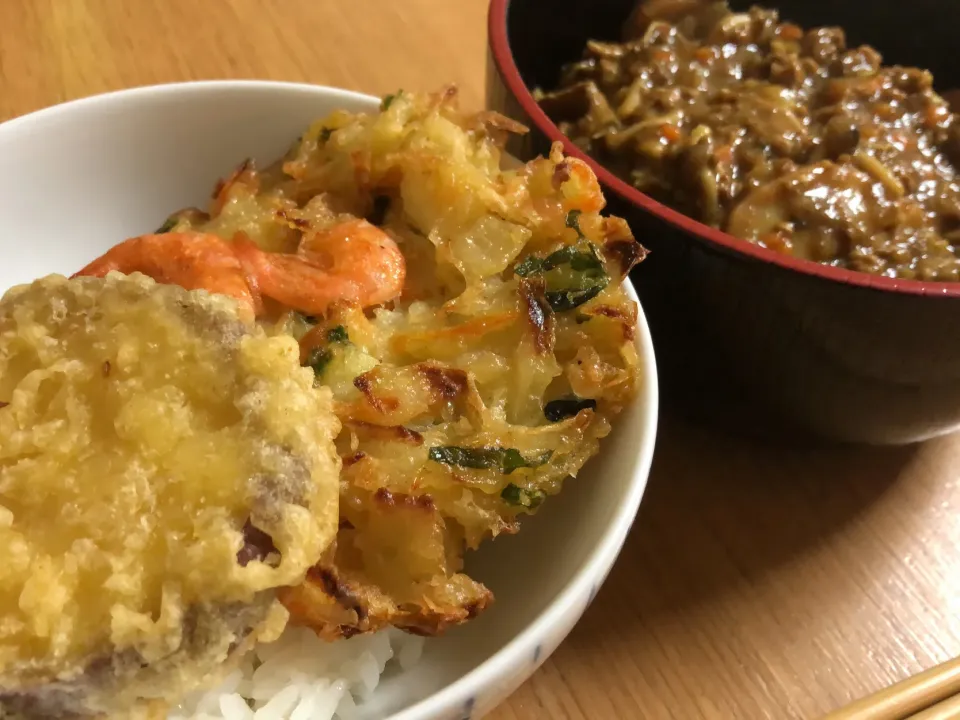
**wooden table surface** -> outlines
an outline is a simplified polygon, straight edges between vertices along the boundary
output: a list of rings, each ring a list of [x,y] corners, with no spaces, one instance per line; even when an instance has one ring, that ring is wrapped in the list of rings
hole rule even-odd
[[[776,449],[726,437],[668,418],[663,419],[652,476],[637,524],[610,579],[571,636],[537,674],[491,716],[500,720],[651,718],[812,718],[960,653],[960,436],[912,448],[869,450]],[[399,88],[427,91],[456,80],[466,107],[483,104],[486,0],[0,0],[0,120],[73,98],[134,85],[208,78],[265,78],[328,84],[382,95]]]

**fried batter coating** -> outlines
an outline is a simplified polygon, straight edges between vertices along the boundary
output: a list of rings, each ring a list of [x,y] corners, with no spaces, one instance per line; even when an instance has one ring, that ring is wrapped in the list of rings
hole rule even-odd
[[[49,277],[11,290],[0,301],[0,591],[0,716],[48,717],[101,715],[135,717],[157,711],[221,669],[225,661],[267,632],[276,633],[286,620],[275,589],[300,582],[336,533],[339,460],[332,442],[339,429],[328,390],[314,388],[312,374],[299,366],[297,344],[291,337],[271,337],[239,320],[237,303],[225,297],[158,284],[144,276],[110,273],[105,279]]]
[[[283,590],[282,599],[295,618],[330,639],[395,625],[415,633],[434,634],[475,616],[493,601],[489,590],[463,572],[464,552],[499,534],[517,532],[519,516],[532,513],[592,456],[641,381],[634,341],[638,310],[620,286],[630,268],[646,254],[623,221],[598,214],[606,202],[590,167],[554,148],[551,155],[505,171],[502,148],[506,133],[524,129],[494,113],[465,114],[457,108],[452,88],[428,97],[403,92],[385,99],[379,114],[334,113],[311,126],[282,161],[258,173],[249,161],[219,187],[209,213],[182,212],[169,220],[174,231],[200,230],[228,237],[240,231],[268,252],[297,252],[313,233],[344,217],[364,217],[390,234],[405,257],[407,272],[401,299],[371,313],[344,303],[309,321],[291,312],[273,330],[301,338],[301,358],[332,391],[343,427],[337,442],[343,461],[338,539],[300,586]]]

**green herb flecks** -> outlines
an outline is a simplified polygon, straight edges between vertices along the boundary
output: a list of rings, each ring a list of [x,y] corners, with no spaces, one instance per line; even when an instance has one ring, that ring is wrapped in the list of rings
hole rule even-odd
[[[584,409],[596,409],[596,400],[587,398],[582,398],[572,395],[567,397],[561,398],[548,402],[544,407],[544,416],[551,422],[557,422],[567,418],[575,416]]]
[[[586,239],[580,228],[579,221],[582,211],[576,209],[568,212],[565,222],[566,226],[575,230],[580,239]]]
[[[397,98],[403,94],[403,90],[401,89],[394,94],[389,94],[384,97],[381,103],[381,111],[386,112],[394,101]]]
[[[545,494],[541,491],[534,489],[525,489],[511,483],[505,487],[501,493],[501,498],[510,505],[531,509],[535,508],[541,504],[545,498]]]
[[[545,294],[546,299],[551,308],[556,312],[565,312],[576,308],[595,298],[606,287],[606,282],[581,289],[568,289],[552,291],[547,291]]]
[[[528,257],[516,266],[513,273],[522,277],[544,273],[564,265],[568,265],[574,270],[594,275],[600,274],[605,275],[604,266],[595,246],[588,243],[584,249],[576,246],[568,246],[554,252],[544,258],[533,256]]]
[[[169,216],[165,221],[155,232],[155,234],[163,234],[171,231],[176,226],[178,222],[178,218],[175,216]]]
[[[346,329],[342,324],[329,329],[326,336],[329,343],[345,343],[349,342],[349,337]]]
[[[321,377],[324,371],[333,358],[333,354],[328,348],[321,347],[311,350],[304,365],[313,369],[316,378]]]
[[[579,252],[570,258],[570,265],[573,270],[583,273],[591,278],[606,278],[607,276],[602,260],[596,248],[593,244],[588,244],[586,251]]]
[[[568,246],[554,252],[543,258],[532,256],[525,259],[515,267],[514,272],[517,276],[524,277],[535,275],[542,275],[563,266],[568,266],[575,275],[572,284],[568,277],[566,282],[560,278],[565,287],[556,287],[557,277],[547,278],[548,289],[545,294],[547,300],[554,312],[564,312],[575,308],[587,302],[598,295],[609,284],[609,278],[598,250],[592,243],[581,243],[574,246]],[[568,226],[579,228],[577,221],[579,211],[572,211],[567,220]]]
[[[577,249],[573,246],[568,246],[552,253],[545,258],[541,258],[534,256],[530,256],[516,266],[514,271],[516,275],[523,277],[544,273],[561,265],[571,263],[573,256],[578,253]]]
[[[548,451],[534,458],[526,459],[517,449],[492,447],[470,448],[454,446],[440,446],[431,448],[428,453],[429,460],[448,465],[474,469],[495,469],[504,474],[510,474],[519,468],[535,468],[547,463],[552,455],[552,451]]]
[[[349,343],[349,338],[347,330],[343,325],[338,325],[327,330],[325,337],[327,345],[316,347],[311,350],[304,365],[313,369],[316,377],[320,378],[323,373],[335,356],[335,351],[332,345],[343,345]],[[312,324],[316,322],[315,318],[308,316],[300,315],[303,320]]]
[[[330,128],[324,127],[320,131],[318,138],[319,142],[325,143],[329,140],[334,130]]]

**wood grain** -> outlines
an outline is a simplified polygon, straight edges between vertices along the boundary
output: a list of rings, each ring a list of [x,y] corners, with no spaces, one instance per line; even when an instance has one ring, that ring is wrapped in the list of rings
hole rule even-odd
[[[614,572],[579,626],[541,670],[492,716],[498,720],[654,718],[813,718],[960,653],[960,438],[941,439],[916,448],[873,450],[759,446],[668,418],[663,421],[654,470],[639,519]],[[335,85],[380,94],[403,88],[426,91],[456,80],[466,106],[482,104],[485,57],[485,2],[473,0],[0,0],[0,118],[8,118],[64,100],[124,87],[178,80],[218,78],[267,78]]]

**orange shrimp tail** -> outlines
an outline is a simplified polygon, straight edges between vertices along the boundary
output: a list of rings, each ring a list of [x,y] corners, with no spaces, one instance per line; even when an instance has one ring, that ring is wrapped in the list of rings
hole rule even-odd
[[[129,239],[115,246],[74,275],[102,277],[112,271],[128,274],[139,272],[163,284],[176,284],[188,290],[202,290],[231,297],[238,301],[242,313],[252,317],[260,311],[259,297],[252,291],[240,262],[234,253],[232,244],[215,235],[205,233],[186,232],[145,235]]]
[[[406,274],[405,259],[393,239],[382,230],[363,220],[349,220],[307,237],[297,254],[267,253],[240,232],[232,242],[212,234],[193,232],[144,235],[122,242],[75,274],[101,277],[112,271],[126,273],[140,272],[163,284],[175,284],[190,290],[201,289],[235,298],[248,318],[263,315],[262,297],[267,297],[286,307],[309,314],[325,314],[332,304],[346,300],[367,307],[392,301],[402,294]]]
[[[121,248],[126,243],[122,243],[111,248],[108,252],[92,261],[86,266],[72,275],[71,279],[84,276],[99,277],[103,277],[112,271],[122,272],[126,273],[118,257],[118,248]]]
[[[395,242],[387,233],[366,220],[360,218],[343,222],[328,229],[301,247],[301,255],[308,260],[313,256],[314,248],[320,245],[321,253],[333,259],[333,272],[350,278],[361,288],[359,296],[347,299],[357,301],[365,306],[378,305],[393,301],[402,293],[406,277],[406,266],[405,259]]]
[[[255,278],[261,293],[283,305],[307,314],[324,315],[334,302],[349,301],[367,307],[392,301],[401,295],[405,278],[405,259],[395,243],[384,231],[362,220],[350,220],[306,238],[297,254],[267,253],[242,236],[235,239],[234,249],[247,277]]]

